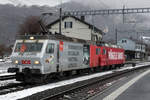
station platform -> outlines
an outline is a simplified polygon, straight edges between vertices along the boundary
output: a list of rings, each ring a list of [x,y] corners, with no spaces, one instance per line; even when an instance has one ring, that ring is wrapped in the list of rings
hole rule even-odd
[[[87,100],[150,100],[150,68],[149,70],[141,71],[143,72],[133,73],[135,74],[128,76],[130,77],[125,77],[120,80],[102,92],[94,96]]]

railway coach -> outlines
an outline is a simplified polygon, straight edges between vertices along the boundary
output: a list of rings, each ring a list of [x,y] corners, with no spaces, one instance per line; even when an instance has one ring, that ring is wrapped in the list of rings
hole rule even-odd
[[[45,35],[33,36],[27,35],[25,36],[18,36],[16,41],[14,47],[11,57],[12,62],[15,66],[8,69],[8,72],[16,72],[16,79],[17,81],[30,82],[28,83],[37,82],[43,82],[48,80],[52,78],[53,77],[64,75],[70,75],[74,73],[78,73],[88,71],[99,70],[102,68],[115,67],[119,67],[123,65],[125,61],[124,56],[124,50],[118,46],[110,45],[103,43],[99,43],[72,38],[66,37],[62,35]]]

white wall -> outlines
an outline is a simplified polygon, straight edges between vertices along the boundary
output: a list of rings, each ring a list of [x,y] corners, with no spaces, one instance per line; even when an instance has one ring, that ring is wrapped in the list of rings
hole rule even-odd
[[[68,36],[68,37],[72,37],[86,40],[91,40],[91,28],[90,30],[89,26],[71,17],[67,17],[66,19],[62,21],[62,34]],[[55,32],[59,33],[59,23],[54,24],[53,27],[52,25],[50,30],[54,35]],[[65,21],[70,22],[71,20],[72,24],[72,28],[66,28],[65,30],[64,26],[64,22],[67,22]],[[93,33],[92,31],[92,33],[96,35],[100,38],[102,38],[101,34],[97,33]]]
[[[135,43],[135,42],[129,39],[125,39],[125,38],[120,40],[120,41],[117,42],[118,45],[122,46],[126,50],[138,51],[141,52],[142,51],[142,52],[145,52],[145,45],[142,45],[142,48],[141,48],[141,44],[137,44],[137,43]],[[122,43],[122,40],[126,40],[127,41],[126,43]],[[142,50],[141,50],[142,49]]]
[[[135,49],[135,43],[132,41],[128,39],[125,38],[120,40],[116,43],[121,46],[126,50],[129,50],[134,51]],[[126,43],[122,43],[122,40],[126,40]]]

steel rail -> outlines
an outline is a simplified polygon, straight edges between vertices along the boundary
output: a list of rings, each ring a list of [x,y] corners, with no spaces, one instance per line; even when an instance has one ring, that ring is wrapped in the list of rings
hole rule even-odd
[[[0,76],[0,81],[6,80],[15,79],[16,77],[16,75],[7,75],[5,76]]]

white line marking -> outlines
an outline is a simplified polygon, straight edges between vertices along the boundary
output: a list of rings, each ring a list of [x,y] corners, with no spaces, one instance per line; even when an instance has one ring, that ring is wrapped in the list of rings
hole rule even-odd
[[[105,100],[114,100],[127,89],[137,81],[144,76],[149,73],[150,73],[150,70],[147,71],[143,73],[131,80],[127,83],[122,86],[118,89],[109,95],[102,99]]]

